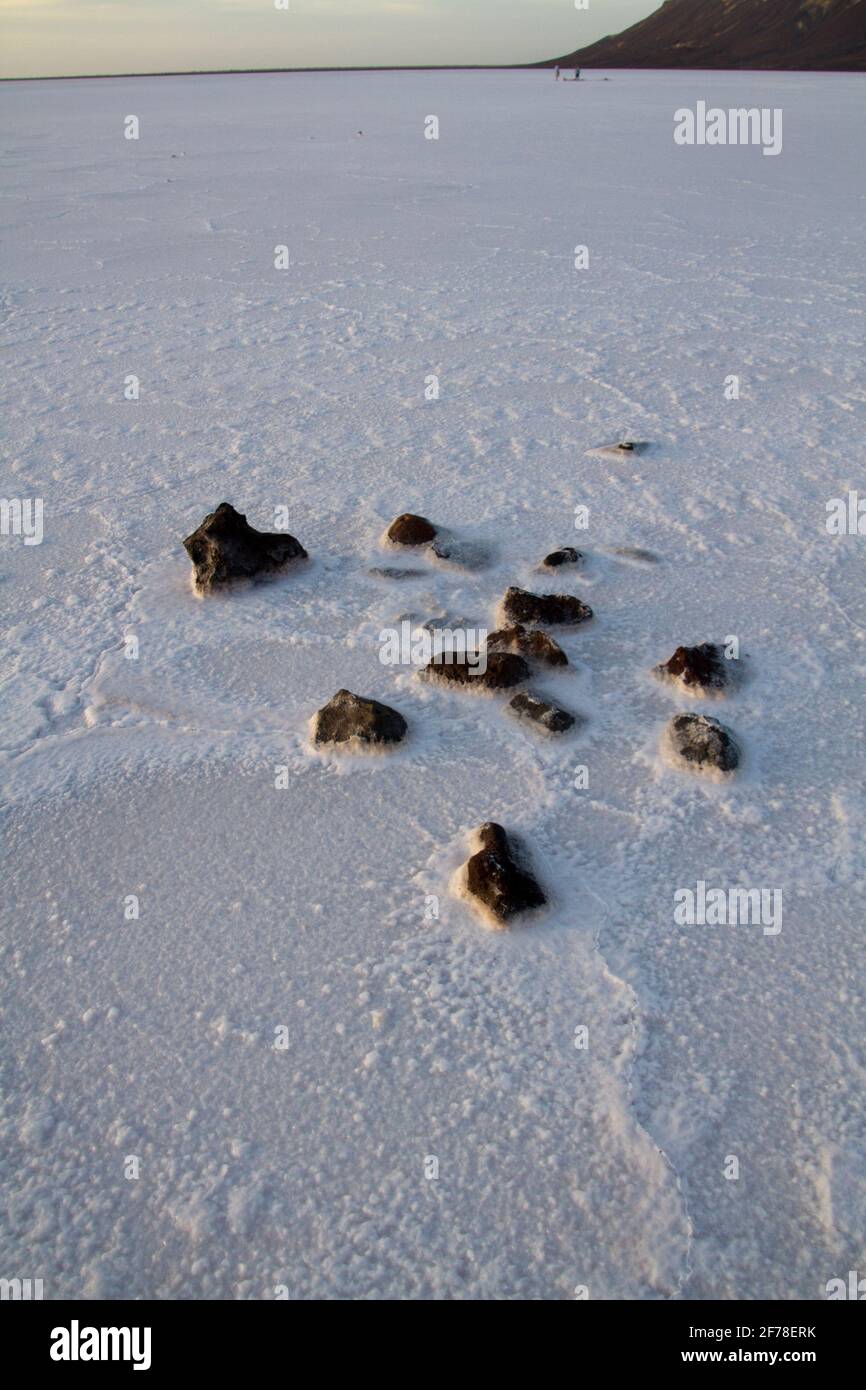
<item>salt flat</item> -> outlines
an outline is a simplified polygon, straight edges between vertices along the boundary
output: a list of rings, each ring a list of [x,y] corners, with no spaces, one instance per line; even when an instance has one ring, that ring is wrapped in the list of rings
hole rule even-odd
[[[863,1116],[864,536],[827,534],[826,502],[865,485],[863,79],[855,76],[618,72],[558,86],[548,72],[205,77],[3,85],[3,497],[44,499],[44,542],[2,538],[4,806],[1,1272],[45,1279],[45,1297],[334,1298],[811,1298],[866,1260],[866,1123]],[[562,639],[574,666],[543,686],[589,720],[576,738],[542,742],[491,699],[441,690],[378,661],[380,629],[408,614],[486,623],[508,584],[579,593],[597,618]],[[737,636],[750,677],[718,713],[742,740],[746,766],[724,785],[674,772],[657,753],[664,721],[692,705],[649,674],[678,644]],[[204,601],[193,596],[181,539],[224,498],[266,530],[281,505],[312,560],[277,583]],[[521,834],[554,901],[534,926],[494,935],[448,889],[473,827],[491,817]],[[341,686],[395,705],[410,722],[410,741],[392,756],[341,758],[311,752],[306,721]],[[422,563],[420,580],[376,579],[383,527],[411,509],[491,548],[489,568],[469,573]],[[784,150],[675,146],[674,111],[697,103],[783,109]],[[673,894],[698,882],[782,890],[784,927],[675,925]],[[543,584],[534,567],[562,543],[587,552],[583,570]],[[654,445],[623,460],[586,452],[627,435]],[[140,139],[122,138],[127,115],[140,118]]]

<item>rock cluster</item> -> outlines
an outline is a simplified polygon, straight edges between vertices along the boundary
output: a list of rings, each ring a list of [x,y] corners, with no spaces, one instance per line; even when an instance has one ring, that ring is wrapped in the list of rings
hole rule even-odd
[[[572,594],[536,594],[515,586],[508,588],[500,605],[505,624],[488,636],[485,651],[446,650],[424,667],[424,675],[460,688],[502,691],[526,684],[536,667],[568,667],[568,655],[542,625],[577,626],[592,619],[592,609]],[[238,581],[270,576],[291,562],[308,556],[302,545],[290,534],[257,532],[233,506],[222,502],[183,542],[194,568],[194,584],[203,594]],[[502,826],[488,821],[477,832],[479,847],[464,866],[467,891],[501,926],[546,902],[546,895],[517,853]],[[312,718],[312,738],[316,745],[383,747],[401,742],[409,730],[404,716],[389,706],[341,688]],[[730,774],[740,765],[741,752],[732,730],[707,715],[692,712],[676,714],[664,728],[664,747],[675,763],[697,773]],[[700,695],[718,694],[734,683],[731,668],[718,644],[706,643],[678,647],[667,661],[655,667],[655,675]],[[477,568],[488,558],[485,548],[443,534],[424,517],[405,512],[391,523],[386,534],[390,543],[408,547],[430,546],[435,557],[466,568]],[[535,690],[521,690],[509,699],[507,711],[546,734],[563,734],[585,721]],[[583,556],[571,546],[548,553],[542,565],[550,570],[579,563]],[[381,565],[368,572],[382,579],[418,578],[426,571]],[[646,551],[621,549],[622,556],[652,563],[658,558]],[[623,441],[615,450],[640,453],[647,446],[637,441]],[[468,625],[443,619],[428,621],[427,628],[458,628]]]

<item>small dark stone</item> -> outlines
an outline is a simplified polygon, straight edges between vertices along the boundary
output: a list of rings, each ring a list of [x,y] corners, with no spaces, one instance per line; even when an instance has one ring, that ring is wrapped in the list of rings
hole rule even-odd
[[[543,561],[543,565],[548,568],[555,568],[567,565],[577,564],[582,558],[582,553],[572,547],[563,547],[547,555]]]
[[[730,674],[723,657],[722,649],[715,644],[706,643],[693,647],[679,646],[670,659],[656,668],[656,673],[662,677],[678,680],[688,687],[695,687],[703,690],[720,691],[729,684]]]
[[[207,592],[237,580],[247,580],[278,571],[291,560],[306,558],[307,553],[297,540],[288,533],[262,533],[248,525],[246,518],[228,503],[222,503],[182,542],[194,566],[195,585],[200,592]]]
[[[399,712],[381,702],[356,695],[342,688],[315,716],[314,739],[315,744],[342,743],[355,740],[370,744],[387,744],[399,742],[407,733],[407,722]]]
[[[592,610],[577,598],[569,595],[539,595],[511,586],[506,592],[503,602],[503,611],[508,620],[513,623],[572,625],[583,623],[592,618]]]
[[[406,513],[399,516],[388,526],[387,537],[391,542],[408,546],[415,546],[427,544],[435,538],[437,534],[436,528],[425,518],[414,514]]]
[[[506,652],[493,652],[487,651],[486,671],[478,665],[472,665],[464,661],[449,661],[447,651],[440,660],[433,659],[424,669],[427,675],[456,684],[488,689],[506,689],[520,684],[530,677],[530,668],[521,656]]]
[[[520,692],[509,701],[508,708],[520,717],[530,721],[553,733],[564,733],[576,724],[575,716],[552,702],[544,700],[529,692]]]
[[[466,867],[466,881],[469,892],[488,908],[499,922],[505,923],[519,914],[544,905],[547,899],[536,879],[517,863],[508,837],[502,826],[488,822],[479,828],[478,835],[481,847],[469,860]]]
[[[667,729],[671,747],[679,758],[698,769],[708,767],[727,773],[736,769],[740,761],[740,752],[731,731],[714,718],[696,713],[686,713],[675,716],[669,723]]]
[[[589,452],[598,455],[609,456],[641,454],[650,448],[649,442],[628,439],[624,439],[615,443],[599,445]]]
[[[503,650],[516,652],[525,657],[539,661],[551,666],[568,666],[568,657],[559,644],[547,633],[539,629],[528,628],[518,623],[511,627],[500,629],[489,635],[487,639],[488,652],[494,650]]]

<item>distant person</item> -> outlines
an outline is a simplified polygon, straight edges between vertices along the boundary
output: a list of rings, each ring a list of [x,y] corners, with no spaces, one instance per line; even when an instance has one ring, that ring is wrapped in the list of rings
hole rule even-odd
[[[575,75],[574,80],[579,82],[580,78],[580,74],[581,70],[577,67],[575,70]]]
[[[557,64],[555,68],[555,78],[558,82],[560,79],[560,66]]]

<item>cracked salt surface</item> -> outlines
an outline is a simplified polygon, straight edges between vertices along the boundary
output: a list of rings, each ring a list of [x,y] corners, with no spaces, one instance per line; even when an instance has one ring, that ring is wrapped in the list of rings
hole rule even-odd
[[[784,161],[753,161],[749,148],[684,160],[670,138],[671,111],[701,95],[697,74],[626,74],[588,89],[593,140],[564,143],[561,92],[541,74],[424,74],[173,79],[4,86],[0,98],[13,167],[7,241],[6,332],[16,351],[6,379],[3,495],[45,497],[43,546],[2,540],[4,816],[2,1134],[7,1220],[0,1225],[0,1268],[42,1272],[47,1296],[270,1298],[281,1283],[296,1297],[570,1298],[584,1284],[593,1298],[822,1297],[826,1281],[866,1260],[862,923],[862,538],[826,536],[825,501],[844,492],[865,422],[856,358],[866,288],[851,255],[863,220],[853,154],[835,135],[864,121],[849,79],[713,73],[734,106],[784,102],[791,132]],[[506,586],[536,588],[539,559],[569,538],[577,505],[589,507],[590,527],[571,536],[587,562],[544,586],[590,598],[596,617],[586,628],[556,630],[571,667],[543,673],[551,697],[589,718],[574,741],[540,740],[505,716],[503,699],[470,700],[378,662],[378,633],[411,608],[422,619],[457,613],[488,627]],[[657,736],[688,699],[651,678],[660,653],[728,632],[741,636],[753,676],[724,706],[749,755],[745,774],[719,786],[664,766]],[[283,504],[311,562],[274,583],[203,602],[193,597],[181,539],[224,497],[265,530]],[[552,901],[536,924],[491,936],[447,889],[473,827],[491,817],[519,834]],[[341,687],[398,706],[411,725],[406,748],[375,759],[309,756],[307,719]],[[390,519],[409,508],[491,557],[484,571],[428,565],[408,590],[366,572],[394,561],[377,543]],[[782,888],[784,931],[674,926],[674,892],[698,881]],[[150,113],[140,151],[103,138],[132,95]],[[412,112],[443,108],[461,134],[419,154]],[[628,430],[653,450],[607,463],[585,451]],[[575,225],[593,251],[591,275],[571,270]],[[294,272],[273,271],[274,242],[292,246]],[[741,401],[724,400],[727,371],[740,371]],[[128,371],[142,380],[140,401],[121,399]],[[441,375],[440,401],[423,400],[428,372]],[[820,344],[821,374],[799,371]],[[623,189],[642,218],[623,218]]]

